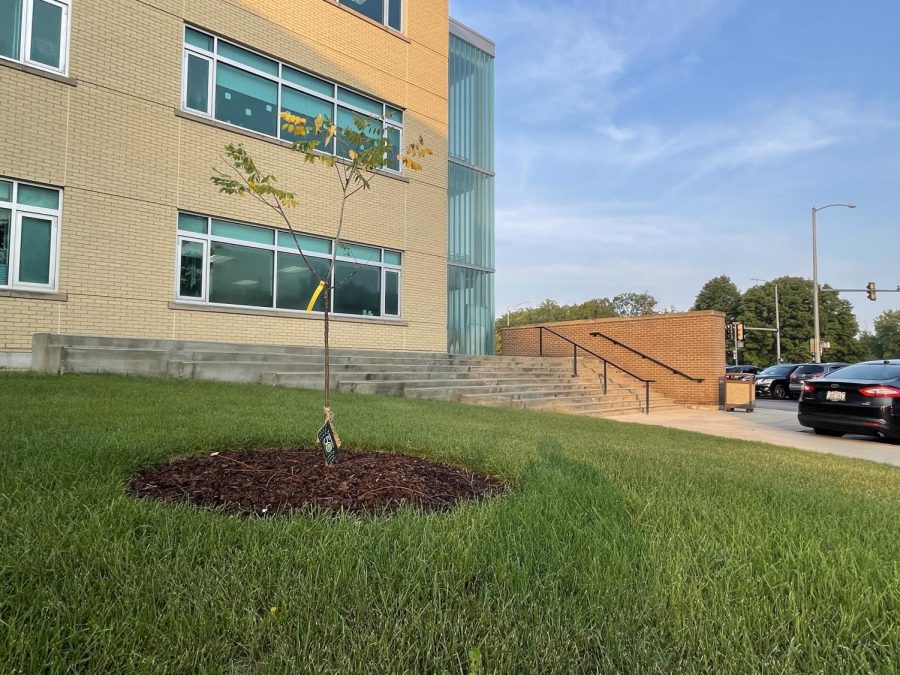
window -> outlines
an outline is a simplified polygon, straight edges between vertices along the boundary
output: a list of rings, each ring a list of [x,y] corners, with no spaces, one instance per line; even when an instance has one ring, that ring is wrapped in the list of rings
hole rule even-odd
[[[51,291],[56,289],[56,272],[58,264],[58,235],[62,191],[0,178],[0,287],[15,288],[25,290]]]
[[[397,31],[401,31],[401,0],[337,0],[341,4],[347,6],[375,21],[390,27]]]
[[[334,242],[328,239],[298,233],[296,238],[289,232],[180,212],[178,216],[176,296],[179,300],[220,305],[263,308],[305,312],[320,277],[328,273]],[[347,242],[338,245],[330,306],[333,313],[343,315],[399,318],[401,314],[402,252]],[[324,312],[324,297],[319,297],[312,312]],[[297,250],[298,243],[315,273],[311,271]]]
[[[71,0],[0,0],[0,57],[14,60],[43,69],[63,73],[67,70],[69,22]]]
[[[392,147],[385,162],[385,170],[401,173],[401,165],[397,157],[402,148],[403,111],[388,104],[353,91],[193,28],[186,25],[184,45],[182,95],[182,109],[238,127],[290,142],[314,140],[324,141],[327,131],[323,129],[318,137],[312,135],[302,138],[281,128],[280,112],[288,112],[314,119],[318,114],[332,121],[340,128],[353,128],[354,116],[369,122],[366,133],[373,137],[384,134]],[[333,140],[328,146],[317,146],[322,153],[346,155],[348,149]],[[399,0],[390,0],[397,3],[396,13],[399,18]],[[363,0],[372,4],[376,0]]]

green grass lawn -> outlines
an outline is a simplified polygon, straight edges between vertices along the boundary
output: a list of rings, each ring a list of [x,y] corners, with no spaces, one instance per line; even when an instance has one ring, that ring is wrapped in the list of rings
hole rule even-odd
[[[232,448],[309,445],[321,419],[320,393],[185,381],[73,375],[60,378],[0,373],[0,673],[63,670],[82,672],[467,672],[674,672],[897,672],[900,649],[900,470],[889,466],[671,430],[597,420],[377,397],[335,396],[338,431],[349,446],[402,451],[465,465],[511,480],[516,488],[504,497],[426,517],[408,509],[386,520],[310,517],[242,519],[199,509],[137,500],[124,494],[124,483],[138,468],[175,456]]]

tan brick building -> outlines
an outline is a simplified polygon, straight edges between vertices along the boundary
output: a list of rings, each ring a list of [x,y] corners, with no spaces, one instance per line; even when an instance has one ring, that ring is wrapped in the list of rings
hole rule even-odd
[[[32,334],[41,332],[317,345],[321,338],[321,311],[305,312],[313,279],[279,229],[282,224],[272,212],[250,200],[221,195],[209,181],[215,166],[223,167],[222,148],[230,142],[242,142],[261,166],[301,198],[292,218],[308,255],[325,260],[334,244],[339,189],[330,168],[302,163],[278,123],[279,110],[312,115],[321,112],[341,125],[356,115],[375,119],[394,142],[423,135],[434,153],[420,173],[388,166],[370,190],[351,201],[335,274],[350,280],[335,291],[335,346],[432,351],[448,350],[448,310],[449,20],[447,0],[98,0],[22,0],[0,4],[0,352],[8,364],[28,352]]]

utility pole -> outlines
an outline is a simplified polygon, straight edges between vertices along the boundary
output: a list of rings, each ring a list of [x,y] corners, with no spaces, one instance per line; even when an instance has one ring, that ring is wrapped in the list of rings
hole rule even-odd
[[[781,339],[780,320],[778,286],[776,282],[775,287],[775,310],[776,332],[776,362],[780,364],[782,360],[781,353]]]
[[[813,341],[814,363],[821,363],[820,329],[819,308],[819,294],[817,260],[817,221],[816,216],[818,211],[834,207],[843,207],[851,209],[856,208],[856,205],[851,203],[835,203],[820,207],[812,207],[812,225],[813,293],[814,329],[814,336]]]
[[[773,283],[775,296],[775,322],[776,326],[775,330],[776,338],[776,362],[781,364],[781,341],[780,320],[779,297],[778,283]],[[765,283],[771,283],[767,280],[753,277],[751,280],[757,281]],[[754,328],[750,330],[761,330]]]

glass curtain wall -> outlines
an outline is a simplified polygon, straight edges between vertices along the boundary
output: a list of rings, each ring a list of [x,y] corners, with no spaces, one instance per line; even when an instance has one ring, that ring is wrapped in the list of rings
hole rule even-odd
[[[450,122],[449,135],[450,157],[448,184],[449,199],[448,256],[448,349],[450,353],[488,355],[494,353],[494,106],[493,44],[453,22],[451,26],[449,74]]]

